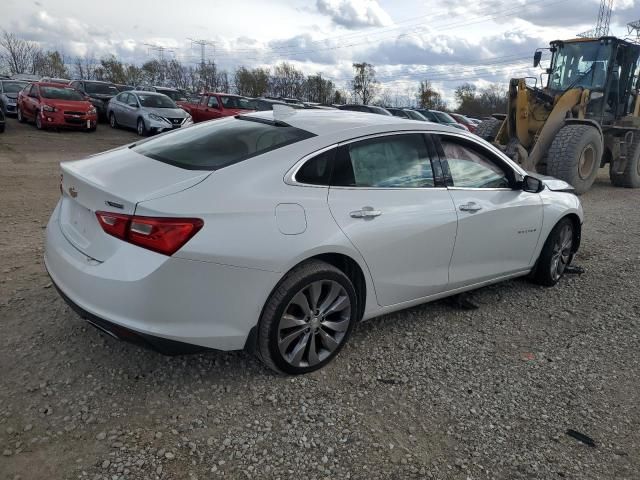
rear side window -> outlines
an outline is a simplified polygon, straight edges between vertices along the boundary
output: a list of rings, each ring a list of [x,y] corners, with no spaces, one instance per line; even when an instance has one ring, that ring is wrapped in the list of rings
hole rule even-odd
[[[423,134],[402,134],[374,138],[352,143],[342,147],[335,164],[331,184],[337,186],[369,187],[386,188],[426,188],[434,186],[434,177],[431,161]]]
[[[260,119],[245,117],[224,119],[209,123],[205,123],[176,131],[170,134],[155,138],[132,148],[135,152],[153,159],[185,169],[198,170],[216,170],[294,143],[313,137],[313,133],[284,124],[278,124]]]
[[[298,171],[295,176],[295,180],[299,183],[324,186],[329,185],[330,181],[332,164],[337,149],[333,148],[320,154],[307,161]]]

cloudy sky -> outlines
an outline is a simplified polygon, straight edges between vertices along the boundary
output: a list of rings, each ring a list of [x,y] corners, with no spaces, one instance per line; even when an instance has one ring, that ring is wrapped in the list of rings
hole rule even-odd
[[[86,0],[1,0],[0,27],[27,39],[40,42],[44,48],[57,48],[72,57],[87,54],[97,58],[112,53],[129,62],[141,63],[156,54],[144,44],[153,44],[170,49],[164,54],[188,62],[199,62],[200,50],[188,39],[207,40],[206,55],[230,71],[238,65],[269,66],[283,60],[292,62],[307,73],[321,72],[345,87],[352,74],[351,63],[365,61],[375,64],[379,79],[390,93],[402,95],[421,80],[428,79],[450,99],[455,85],[469,81],[481,86],[517,75],[538,75],[530,66],[533,50],[557,38],[569,38],[594,27],[600,0],[347,0],[181,0],[111,0],[107,2]],[[627,22],[640,19],[640,0],[615,0],[611,33],[625,36]]]

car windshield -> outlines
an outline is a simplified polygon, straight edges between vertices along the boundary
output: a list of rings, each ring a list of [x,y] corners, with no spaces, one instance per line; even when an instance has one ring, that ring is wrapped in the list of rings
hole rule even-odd
[[[161,93],[167,96],[174,101],[186,101],[187,97],[179,91],[170,89],[160,89],[156,88],[156,93]]]
[[[553,61],[552,72],[549,78],[549,89],[556,91],[561,91],[578,86],[591,89],[603,89],[605,84],[607,68],[612,51],[612,44],[602,43],[598,40],[584,42],[566,43],[555,46],[557,50]]]
[[[160,94],[138,94],[138,96],[140,103],[143,107],[156,108],[178,108],[174,101],[166,95]]]
[[[85,83],[85,91],[89,94],[96,94],[115,95],[119,93],[116,87],[112,85],[108,84],[100,83]]]
[[[431,112],[439,123],[457,123],[455,119],[453,118],[448,114],[444,112],[434,111]]]
[[[228,118],[209,123],[209,122],[179,130],[171,134],[162,136],[133,147],[133,151],[153,159],[182,168],[194,170],[216,170],[314,136],[312,133],[291,126],[250,118]]]
[[[405,111],[409,117],[410,118],[414,120],[425,121],[426,119],[423,115],[418,112],[411,110],[407,110]]]
[[[40,89],[41,96],[44,98],[61,100],[80,101],[84,100],[83,96],[75,90],[71,88],[60,87],[46,86],[41,86]]]
[[[383,108],[374,106],[369,106],[370,111],[373,113],[384,115],[391,116],[391,113],[387,110]]]
[[[17,93],[24,88],[24,87],[28,85],[28,82],[16,82],[10,81],[12,82],[2,82],[2,92],[5,93]]]
[[[250,100],[246,98],[242,97],[228,96],[221,96],[220,98],[222,103],[225,108],[238,109],[245,109],[247,110],[254,109]]]

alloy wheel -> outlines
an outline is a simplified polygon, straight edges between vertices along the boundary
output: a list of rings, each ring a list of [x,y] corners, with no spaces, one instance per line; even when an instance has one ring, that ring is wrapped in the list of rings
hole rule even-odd
[[[560,231],[554,245],[551,260],[551,276],[555,282],[559,280],[568,264],[571,256],[571,250],[573,243],[573,230],[571,224],[566,224]]]
[[[323,361],[328,357],[340,346],[350,325],[352,314],[351,302],[348,294],[344,287],[334,280],[320,280],[310,283],[295,294],[285,309],[279,321],[277,345],[283,359],[293,367],[311,367]]]
[[[137,132],[139,136],[143,136],[144,132],[144,125],[143,120],[139,120],[137,124]]]

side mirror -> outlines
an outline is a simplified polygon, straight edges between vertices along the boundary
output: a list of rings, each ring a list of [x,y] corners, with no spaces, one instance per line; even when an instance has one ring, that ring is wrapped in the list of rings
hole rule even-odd
[[[539,179],[532,176],[527,175],[523,178],[522,185],[522,190],[526,192],[533,193],[538,193],[542,191],[545,187],[544,183]]]
[[[129,103],[128,105],[133,108],[138,108],[138,104],[134,102],[133,103]]]
[[[539,66],[540,63],[542,58],[542,51],[539,50],[535,52],[533,62],[533,66],[534,68]]]

